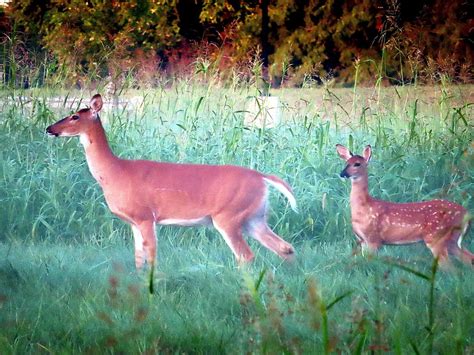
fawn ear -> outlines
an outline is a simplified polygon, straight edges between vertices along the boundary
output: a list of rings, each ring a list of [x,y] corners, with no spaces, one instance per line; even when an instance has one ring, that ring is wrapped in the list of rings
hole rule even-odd
[[[103,105],[103,103],[102,98],[100,94],[97,94],[92,97],[90,102],[90,106],[95,117],[98,113],[101,109]]]
[[[372,153],[371,147],[372,146],[368,145],[364,148],[363,155],[363,156],[366,162],[368,163],[370,161]]]
[[[339,156],[343,159],[347,161],[348,160],[353,156],[352,152],[349,151],[349,149],[342,145],[338,144],[337,143],[336,148],[337,152]]]

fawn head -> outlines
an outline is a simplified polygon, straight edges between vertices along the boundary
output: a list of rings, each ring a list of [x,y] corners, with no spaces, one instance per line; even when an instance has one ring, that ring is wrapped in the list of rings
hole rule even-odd
[[[355,180],[362,176],[367,175],[367,167],[371,157],[371,146],[367,145],[364,149],[362,156],[358,155],[354,155],[349,149],[344,146],[337,144],[336,146],[337,152],[341,158],[345,160],[347,164],[343,171],[340,174],[341,177],[348,178]]]
[[[46,132],[50,135],[57,136],[55,137],[62,136],[67,137],[80,135],[82,133],[87,132],[93,122],[97,121],[99,118],[98,114],[102,107],[103,102],[100,94],[95,94],[90,101],[90,107],[82,109],[75,113],[62,119],[46,128]]]

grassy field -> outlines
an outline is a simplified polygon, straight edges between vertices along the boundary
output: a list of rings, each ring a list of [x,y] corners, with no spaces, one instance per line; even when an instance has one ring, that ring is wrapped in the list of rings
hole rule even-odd
[[[98,186],[86,167],[83,150],[77,139],[52,139],[43,134],[46,126],[89,102],[92,92],[0,91],[0,354],[45,353],[267,353],[449,353],[468,354],[474,352],[474,269],[456,262],[454,272],[437,271],[430,252],[424,245],[386,246],[375,256],[365,258],[352,252],[356,242],[351,230],[349,202],[350,183],[338,177],[345,164],[335,153],[335,144],[340,142],[359,154],[366,144],[372,144],[374,154],[369,173],[371,194],[394,202],[446,198],[461,204],[474,213],[474,99],[472,86],[407,87],[364,89],[284,89],[272,92],[282,101],[282,123],[274,129],[260,129],[243,126],[244,108],[256,93],[252,88],[223,88],[184,82],[172,88],[126,93],[117,105],[104,108],[103,118],[113,150],[121,157],[183,162],[242,165],[285,178],[294,188],[300,213],[293,212],[279,193],[272,191],[270,223],[276,232],[294,245],[298,256],[290,265],[250,240],[256,259],[252,266],[237,268],[230,250],[215,230],[200,228],[162,227],[158,228],[158,265],[155,294],[148,294],[147,274],[134,271],[133,244],[128,226],[110,214]],[[474,252],[474,228],[470,229],[462,245]]]

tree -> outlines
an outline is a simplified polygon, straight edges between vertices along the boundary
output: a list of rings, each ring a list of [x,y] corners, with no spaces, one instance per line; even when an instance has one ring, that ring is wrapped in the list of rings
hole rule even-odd
[[[126,1],[112,0],[94,1],[72,0],[38,1],[34,0],[14,0],[10,6],[10,12],[16,23],[29,33],[35,33],[39,34],[41,44],[51,51],[61,65],[69,72],[68,76],[77,77],[86,73],[93,76],[102,77],[115,68],[109,68],[109,64],[119,62],[124,63],[134,57],[135,50],[156,51],[176,44],[179,38],[179,31],[176,4],[176,0],[163,1],[135,0]]]
[[[301,85],[308,78],[319,82],[332,78],[347,83],[387,78],[394,83],[414,81],[420,74],[430,78],[432,72],[443,72],[452,78],[463,78],[468,81],[472,75],[473,45],[470,34],[473,22],[471,5],[463,0],[374,0],[153,0],[12,0],[8,9],[14,28],[28,34],[28,46],[39,44],[55,57],[59,67],[66,76],[78,79],[84,76],[94,79],[109,75],[115,78],[125,72],[152,72],[164,67],[179,71],[180,63],[199,62],[204,56],[218,70],[253,71],[258,52],[263,62],[268,58],[271,80],[274,86],[282,84]],[[262,19],[268,22],[268,32],[262,30]],[[263,10],[268,9],[268,18]]]

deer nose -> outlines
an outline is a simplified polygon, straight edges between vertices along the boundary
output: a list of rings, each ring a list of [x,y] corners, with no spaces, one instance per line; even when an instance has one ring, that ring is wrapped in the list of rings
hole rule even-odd
[[[347,173],[347,169],[345,169],[340,173],[340,177],[344,178],[348,178],[351,176]]]
[[[50,135],[52,135],[56,137],[58,137],[58,133],[54,132],[53,133],[52,126],[48,126],[46,129],[46,133]]]

